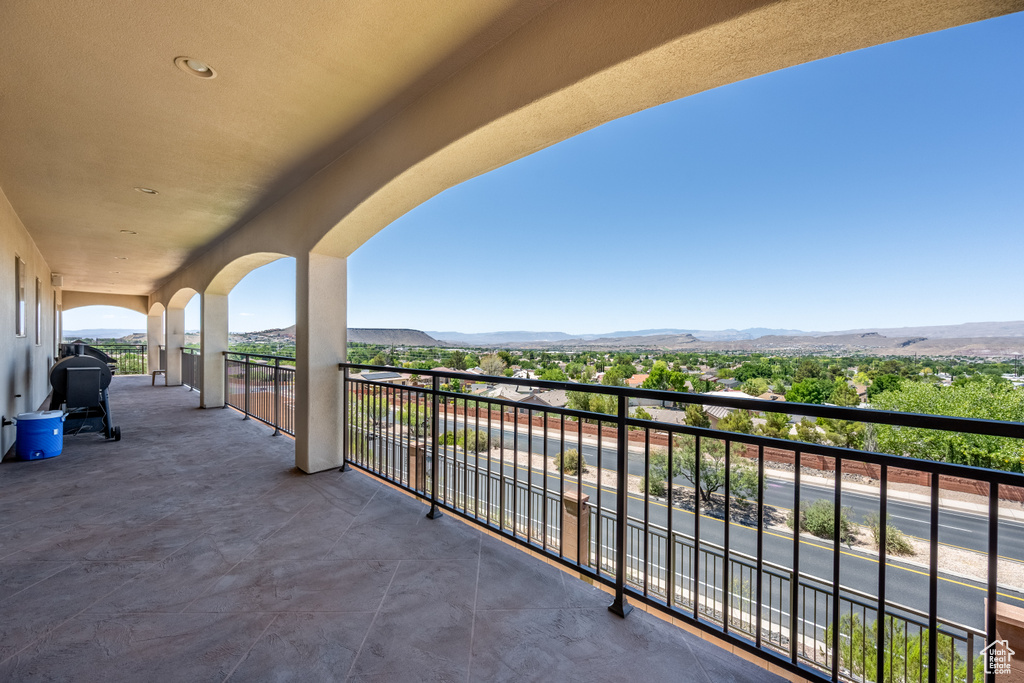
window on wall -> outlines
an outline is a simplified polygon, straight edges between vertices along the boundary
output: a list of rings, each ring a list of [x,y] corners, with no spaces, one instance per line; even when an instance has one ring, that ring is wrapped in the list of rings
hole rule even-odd
[[[24,337],[26,334],[26,290],[25,286],[26,268],[25,263],[15,254],[15,275],[16,301],[15,314],[16,318],[15,325],[15,332],[17,337]]]
[[[42,288],[40,279],[36,277],[35,282],[35,345],[42,345]]]

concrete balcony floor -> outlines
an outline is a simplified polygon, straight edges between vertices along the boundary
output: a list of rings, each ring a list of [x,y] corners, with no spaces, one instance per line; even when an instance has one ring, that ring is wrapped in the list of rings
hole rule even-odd
[[[427,521],[423,504],[358,472],[303,475],[293,467],[293,441],[230,410],[199,410],[196,395],[181,387],[151,387],[148,377],[116,377],[111,389],[114,416],[124,435],[122,442],[107,442],[95,434],[67,437],[61,457],[33,462],[4,461],[0,468],[0,680],[23,681],[490,681],[494,680],[667,681],[783,680],[711,643],[637,609],[624,621],[606,610],[609,595],[450,516]]]

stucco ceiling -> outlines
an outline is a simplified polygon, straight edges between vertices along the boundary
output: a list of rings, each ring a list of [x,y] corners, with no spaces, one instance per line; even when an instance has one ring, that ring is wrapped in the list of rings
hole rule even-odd
[[[395,114],[543,11],[553,0],[241,0],[153,2],[134,0],[38,0],[0,4],[0,186],[53,270],[64,275],[66,289],[145,294],[217,237],[264,209]],[[216,70],[216,78],[200,79],[177,68],[173,60],[182,55],[205,61]],[[133,187],[157,189],[158,195],[142,194]]]

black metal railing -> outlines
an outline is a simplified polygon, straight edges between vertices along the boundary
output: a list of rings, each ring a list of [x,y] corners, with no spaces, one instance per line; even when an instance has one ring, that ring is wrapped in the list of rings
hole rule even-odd
[[[247,419],[251,417],[273,426],[276,434],[282,432],[295,435],[294,395],[295,397],[295,359],[291,357],[231,352],[225,352],[225,404],[242,411]]]
[[[104,361],[113,364],[114,373],[121,375],[140,375],[149,373],[148,365],[147,344],[112,343],[95,343],[86,345],[87,349],[92,349],[100,352],[105,356]],[[63,342],[60,346],[60,356],[71,355],[75,353],[74,344]]]
[[[202,370],[201,365],[202,359],[200,350],[195,348],[181,347],[181,377],[182,384],[190,387],[190,390],[196,390],[202,393]]]
[[[117,363],[117,373],[123,375],[141,375],[148,374],[148,356],[146,344],[94,344],[93,346],[110,356]]]
[[[166,370],[167,366],[167,352],[165,346],[161,345],[159,348],[159,368],[153,368],[155,369]]]
[[[493,530],[603,585],[615,596],[609,608],[624,616],[636,600],[720,637],[779,666],[810,677],[836,681],[992,681],[981,655],[996,639],[996,602],[1003,600],[1024,605],[1024,592],[996,585],[1001,533],[1017,537],[1019,530],[1000,518],[1000,497],[1022,492],[1024,474],[634,418],[628,415],[630,399],[647,399],[679,405],[697,404],[1024,440],[1024,424],[691,394],[416,370],[424,384],[410,386],[408,377],[385,383],[352,372],[362,370],[395,372],[401,369],[343,363],[344,462],[422,496],[431,506],[430,517],[446,510]],[[872,553],[845,548],[842,532],[827,540],[791,532],[785,523],[785,507],[797,526],[806,502],[820,498],[831,503],[832,529],[842,529],[845,503],[854,499],[887,521],[897,476],[921,482],[928,495],[898,500],[925,518],[928,562],[914,567],[887,555],[887,524],[879,524],[878,549]],[[953,513],[939,507],[940,488],[966,482],[977,488],[978,556],[987,573],[974,579],[954,578],[939,570],[940,520]],[[468,385],[489,382],[535,389],[558,389],[610,395],[617,400],[613,415],[445,391],[441,382],[453,379]],[[587,470],[577,475],[552,461],[573,449]],[[764,477],[769,458],[774,476]],[[1019,547],[1010,558],[1024,561]]]

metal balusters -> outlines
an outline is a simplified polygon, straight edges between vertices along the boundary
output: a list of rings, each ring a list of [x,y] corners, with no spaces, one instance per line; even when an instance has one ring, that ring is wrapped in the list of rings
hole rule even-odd
[[[800,651],[800,639],[795,635],[798,631],[799,583],[800,579],[799,568],[801,517],[800,503],[801,461],[801,454],[800,450],[794,450],[794,499],[793,510],[794,520],[790,599],[790,643],[791,647],[790,660],[793,665],[797,664]]]
[[[342,441],[342,463],[339,471],[345,472],[351,470],[348,466],[349,452],[351,440],[350,429],[351,416],[350,409],[349,384],[349,369],[346,367],[342,369],[342,412],[343,418]],[[279,365],[275,372],[275,378],[277,378],[279,371]],[[275,431],[275,435],[279,434],[279,427]],[[275,403],[279,402],[280,398],[276,398]]]
[[[435,375],[432,379],[431,397],[432,401],[430,450],[431,454],[431,482],[430,493],[431,507],[427,514],[428,518],[435,519],[443,515],[437,504],[438,470],[440,441],[439,428],[439,377]]]
[[[764,507],[764,445],[758,445],[758,462],[757,469],[758,473],[757,494],[757,532],[756,549],[757,575],[755,589],[756,596],[755,611],[755,643],[759,649],[762,645],[762,626],[763,557]],[[725,525],[729,525],[728,518]]]
[[[650,431],[645,428],[644,459],[644,470],[643,515],[643,548],[642,567],[643,577],[642,586],[644,597],[648,596],[649,591],[650,558],[649,505],[650,475]],[[627,488],[620,487],[618,494],[628,498]],[[628,431],[626,441],[628,448]]]
[[[723,530],[724,557],[723,580],[724,593],[723,598],[723,632],[728,633],[729,627],[732,600],[730,596],[731,588],[730,563],[731,547],[730,541],[731,523],[731,440],[726,440],[724,458],[725,465],[724,474],[724,507]],[[699,492],[695,491],[695,496]]]
[[[833,562],[832,575],[835,588],[832,597],[832,636],[831,649],[832,653],[831,672],[832,680],[837,681],[838,677],[840,658],[840,588],[840,545],[842,538],[841,480],[842,476],[842,460],[838,457],[834,459],[835,467],[833,538]]]
[[[676,506],[673,502],[675,491],[675,481],[673,465],[673,453],[672,448],[675,440],[673,432],[669,432],[669,503],[668,507],[669,553],[666,562],[668,566],[666,581],[667,596],[665,603],[671,607],[676,603],[676,545],[675,536],[672,529],[673,518],[675,517]]]
[[[999,486],[998,482],[991,482],[989,486],[988,519],[987,592],[985,622],[985,646],[996,642],[997,636],[997,623],[996,612],[997,600],[998,558]],[[995,683],[995,672],[986,666],[985,683]],[[986,656],[984,650],[981,656]]]
[[[625,575],[627,548],[627,484],[628,446],[627,431],[628,401],[625,395],[618,395],[617,470],[616,523],[616,546],[615,599],[608,609],[621,617],[625,617],[632,609],[625,596]]]
[[[885,579],[887,562],[888,500],[887,482],[888,478],[888,466],[882,464],[880,472],[879,542],[876,624],[876,670],[879,683],[885,670],[884,663],[885,651],[884,629],[886,610],[886,583]]]
[[[936,683],[937,677],[938,652],[937,623],[938,588],[938,540],[939,518],[939,476],[936,472],[931,477],[930,520],[930,546],[929,579],[928,662],[928,683]]]
[[[694,495],[694,567],[692,575],[693,587],[693,620],[699,620],[700,616],[700,534],[700,490],[701,480],[700,476],[702,460],[701,443],[701,436],[697,433],[695,440]]]
[[[244,420],[250,419],[251,412],[250,407],[251,383],[250,378],[251,373],[250,371],[251,365],[249,355],[243,355],[244,363],[243,367],[244,373]]]

